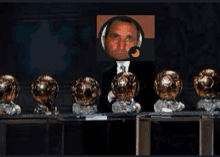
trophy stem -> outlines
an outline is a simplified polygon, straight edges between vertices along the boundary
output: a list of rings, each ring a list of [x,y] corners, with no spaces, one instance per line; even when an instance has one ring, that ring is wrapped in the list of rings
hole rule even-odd
[[[85,106],[75,103],[73,103],[72,110],[73,113],[78,114],[93,114],[97,112],[97,104],[89,105],[90,106]]]
[[[213,98],[209,99],[200,99],[197,104],[197,108],[200,108],[198,109],[202,108],[206,109],[205,110],[209,112],[213,112],[215,109],[220,108],[220,100]]]
[[[183,103],[179,102],[175,101],[177,100],[172,100],[168,101],[168,100],[159,99],[154,105],[154,108],[155,112],[169,112],[180,111],[184,109],[185,107],[185,105]]]
[[[17,115],[21,113],[21,109],[19,105],[17,105],[12,101],[9,103],[2,103],[4,102],[0,103],[0,114],[5,115],[5,114],[12,115],[17,114]]]
[[[133,99],[128,100],[130,101],[117,101],[112,104],[112,109],[113,113],[128,113],[139,112],[141,109],[141,105],[133,100]]]

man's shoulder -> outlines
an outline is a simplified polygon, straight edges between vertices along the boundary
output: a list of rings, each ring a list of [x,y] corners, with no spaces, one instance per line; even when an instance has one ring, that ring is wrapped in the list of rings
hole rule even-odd
[[[135,67],[144,68],[155,68],[154,62],[150,61],[131,61],[130,64]]]
[[[116,63],[112,63],[112,64],[108,66],[108,67],[104,69],[103,74],[115,73],[113,72],[115,71],[117,67]]]

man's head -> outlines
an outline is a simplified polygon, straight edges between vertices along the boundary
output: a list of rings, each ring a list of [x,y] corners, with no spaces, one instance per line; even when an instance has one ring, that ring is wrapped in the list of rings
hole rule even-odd
[[[139,27],[140,27],[138,23],[129,17],[123,16],[114,19],[108,23],[107,27],[106,32],[103,38],[106,52],[112,57],[118,59],[127,59],[129,58],[129,54],[128,53],[131,47],[136,46],[138,45],[139,41],[140,34],[138,26]]]

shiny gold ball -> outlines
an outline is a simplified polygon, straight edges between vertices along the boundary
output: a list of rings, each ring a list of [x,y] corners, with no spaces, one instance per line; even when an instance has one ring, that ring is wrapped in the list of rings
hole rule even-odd
[[[217,72],[214,70],[210,68],[209,68],[201,70],[194,78],[193,81],[193,87],[196,93],[199,97],[203,99],[207,99],[215,97],[217,93],[216,88]]]
[[[86,76],[85,76],[81,78],[80,78],[75,81],[71,87],[71,93],[73,97],[77,104],[85,106],[88,106],[94,104],[100,97],[101,93],[101,89],[99,83],[94,79],[90,77]]]
[[[4,102],[9,103],[12,101],[14,101],[14,99],[18,97],[18,94],[20,90],[20,86],[19,83],[16,78],[11,75],[1,75],[0,78],[0,100]]]
[[[182,80],[178,74],[174,71],[170,70],[164,70],[155,77],[154,82],[154,90],[161,99],[170,100],[175,100],[180,93],[182,89],[183,85],[182,84]]]
[[[115,76],[111,84],[111,88],[112,92],[116,98],[116,100],[121,101],[128,101],[132,98],[138,94],[139,90],[139,82],[137,78],[133,73],[129,72],[123,72],[125,73],[120,73]]]
[[[31,84],[31,92],[35,101],[38,103],[47,103],[49,102],[56,97],[58,90],[59,92],[59,87],[55,79],[54,79],[50,76],[46,75],[42,75],[44,76],[41,76],[35,81]]]

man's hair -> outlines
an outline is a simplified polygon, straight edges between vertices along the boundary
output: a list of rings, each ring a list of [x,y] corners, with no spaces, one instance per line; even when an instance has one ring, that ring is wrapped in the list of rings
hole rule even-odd
[[[118,21],[124,22],[132,24],[134,24],[136,28],[137,32],[137,41],[139,41],[139,39],[141,31],[140,32],[141,28],[141,27],[138,22],[137,22],[133,19],[129,17],[125,16],[118,16],[113,18],[108,22],[107,26],[105,36],[106,39],[109,33],[109,30],[111,26],[113,23],[113,22]]]

